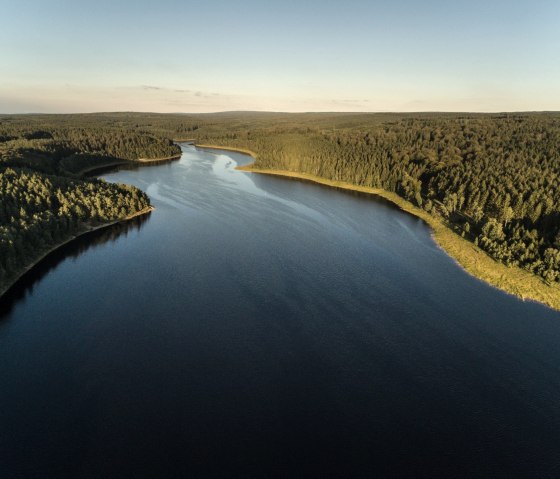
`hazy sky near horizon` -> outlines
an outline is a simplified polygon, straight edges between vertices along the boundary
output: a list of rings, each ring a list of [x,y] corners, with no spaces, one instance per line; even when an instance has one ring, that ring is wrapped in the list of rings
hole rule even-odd
[[[421,1],[335,0],[203,0],[198,2],[173,0],[0,0],[0,113],[128,111],[193,112],[236,110],[324,111],[486,111],[560,110],[560,2],[556,0],[427,0]]]

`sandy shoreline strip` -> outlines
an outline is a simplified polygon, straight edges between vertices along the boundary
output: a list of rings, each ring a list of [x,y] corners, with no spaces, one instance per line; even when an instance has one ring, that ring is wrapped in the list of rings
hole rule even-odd
[[[254,173],[286,177],[308,181],[332,187],[365,193],[379,196],[393,203],[402,210],[421,219],[431,227],[433,239],[438,246],[469,274],[495,288],[524,300],[536,301],[556,310],[560,310],[560,285],[548,285],[536,275],[517,267],[508,267],[496,261],[475,245],[456,234],[442,221],[410,203],[394,193],[378,188],[359,186],[346,182],[330,180],[315,175],[284,170],[262,169],[255,166],[255,161],[248,165],[236,167],[239,170]],[[0,298],[8,290],[29,270],[52,252],[63,245],[86,233],[118,223],[150,212],[155,208],[151,206],[129,217],[94,226],[90,226],[76,235],[53,247],[19,273],[15,279],[0,291]],[[195,144],[196,148],[238,152],[250,156],[256,161],[257,155],[248,149],[215,145]],[[179,158],[180,156],[149,160],[139,159],[137,163],[164,162]],[[119,162],[108,166],[117,166],[129,163]],[[97,169],[104,166],[92,168]]]
[[[355,185],[351,183],[331,180],[311,174],[294,172],[285,170],[261,169],[254,163],[236,168],[239,170],[254,173],[286,177],[308,181],[328,186],[375,195],[379,196],[393,203],[402,210],[421,219],[432,228],[432,236],[436,244],[464,270],[477,279],[506,293],[513,295],[522,300],[528,300],[538,302],[556,310],[560,310],[560,284],[548,285],[536,275],[518,267],[509,267],[495,260],[471,242],[463,238],[454,232],[442,221],[410,203],[396,194],[382,189]],[[246,154],[256,159],[256,153],[246,149],[229,147],[222,147],[215,145],[196,145],[196,147],[238,152]]]

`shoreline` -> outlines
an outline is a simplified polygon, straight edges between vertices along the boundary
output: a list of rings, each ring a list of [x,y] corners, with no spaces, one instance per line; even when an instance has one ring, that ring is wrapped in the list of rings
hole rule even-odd
[[[68,238],[57,244],[51,247],[31,263],[22,268],[16,275],[16,277],[0,290],[0,299],[27,273],[52,253],[63,246],[73,241],[83,235],[94,231],[109,227],[118,223],[125,222],[137,217],[150,213],[155,210],[155,207],[150,206],[139,211],[124,218],[114,220],[96,225],[92,225],[85,223],[78,233],[72,235]]]
[[[554,310],[560,311],[560,285],[548,285],[537,276],[519,267],[509,267],[495,260],[473,243],[456,234],[445,223],[392,192],[379,188],[361,186],[346,182],[331,180],[311,174],[294,172],[286,170],[266,169],[257,168],[254,161],[250,164],[236,167],[237,170],[253,173],[292,178],[311,182],[327,186],[379,196],[391,202],[401,210],[423,220],[432,230],[431,236],[435,244],[457,264],[464,271],[478,280],[507,294],[512,295],[523,301],[533,301],[544,305]],[[247,154],[256,160],[256,154],[248,149],[229,147],[222,148],[214,145],[194,145],[201,148],[219,149]]]
[[[442,222],[428,213],[416,207],[396,194],[382,189],[360,186],[345,182],[329,180],[314,175],[303,173],[297,173],[285,170],[262,170],[249,165],[236,168],[242,171],[300,179],[332,187],[376,195],[390,201],[402,210],[423,220],[432,230],[432,237],[437,246],[459,265],[465,272],[489,285],[514,296],[523,301],[535,301],[560,312],[560,288],[556,285],[550,286],[534,274],[517,267],[510,268],[498,262],[468,240],[463,239]]]

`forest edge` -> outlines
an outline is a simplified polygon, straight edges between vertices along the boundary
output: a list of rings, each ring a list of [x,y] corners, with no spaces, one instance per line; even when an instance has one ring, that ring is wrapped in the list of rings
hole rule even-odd
[[[51,254],[63,246],[90,232],[109,227],[118,223],[122,223],[130,220],[134,218],[148,214],[155,210],[155,206],[150,206],[125,217],[94,225],[85,223],[81,231],[42,252],[38,257],[18,271],[14,278],[0,289],[0,299],[27,273]],[[75,173],[71,176],[82,176],[111,167],[116,168],[127,165],[136,164],[139,166],[146,166],[180,159],[181,155],[172,155],[174,156],[150,159],[140,158],[136,160],[120,160],[90,167],[82,169],[77,173]]]
[[[315,175],[286,170],[268,169],[262,169],[257,166],[257,154],[247,149],[204,144],[195,144],[198,148],[215,150],[232,151],[251,156],[254,162],[244,166],[237,166],[238,170],[253,173],[287,177],[316,183],[332,187],[380,196],[396,205],[400,209],[421,219],[432,229],[432,236],[437,246],[449,256],[466,272],[477,279],[508,294],[515,296],[524,301],[534,301],[560,311],[560,286],[547,284],[537,276],[518,267],[509,267],[495,260],[473,243],[464,239],[457,234],[444,222],[424,211],[396,194],[380,188],[360,186],[347,182],[331,180]]]
[[[51,254],[63,246],[90,232],[110,227],[116,224],[126,222],[134,218],[148,214],[155,210],[155,207],[150,206],[125,217],[94,225],[85,223],[82,227],[81,231],[42,252],[39,257],[32,262],[25,266],[18,272],[13,280],[2,289],[0,291],[0,298],[12,288],[23,276],[40,263]]]

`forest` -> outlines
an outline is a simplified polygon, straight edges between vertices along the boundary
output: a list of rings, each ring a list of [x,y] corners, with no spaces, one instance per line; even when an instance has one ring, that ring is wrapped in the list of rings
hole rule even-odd
[[[135,133],[131,130],[84,124],[75,126],[57,120],[56,124],[35,117],[19,116],[0,119],[0,294],[31,264],[52,248],[93,227],[129,217],[148,208],[150,204],[148,197],[140,190],[132,186],[111,184],[101,180],[80,177],[79,171],[117,161],[131,161],[141,158],[157,158],[163,155],[176,156],[179,149],[173,142],[149,135]]]
[[[0,116],[0,161],[5,165],[16,167],[29,167],[49,174],[77,174],[120,161],[153,160],[161,158],[176,157],[180,155],[180,148],[170,140],[151,134],[144,130],[140,130],[134,125],[126,125],[121,122],[99,121],[95,115],[20,115],[18,116]]]
[[[81,216],[70,207],[74,202],[85,201],[89,194],[118,199],[118,194],[99,181],[79,179],[80,174],[96,166],[113,162],[177,156],[180,148],[172,141],[186,141],[248,149],[255,152],[257,167],[306,173],[363,186],[369,186],[393,192],[441,220],[459,235],[475,244],[498,262],[530,271],[549,284],[560,282],[560,113],[482,114],[453,113],[378,114],[336,113],[279,113],[229,112],[197,115],[138,113],[117,113],[82,115],[0,115],[0,171],[5,177],[0,192],[2,203],[11,205],[1,210],[2,242],[11,241],[19,244],[17,255],[24,256],[35,247],[22,232],[30,217],[22,217],[17,210],[21,208],[34,219],[35,209],[49,204],[45,198],[55,190],[50,202],[60,209],[62,204],[56,193],[68,194],[65,210]],[[104,214],[86,202],[78,210],[102,219]],[[30,179],[34,177],[41,193],[23,194]],[[124,194],[119,200],[134,208],[142,206]],[[2,267],[7,268],[6,249],[2,249]],[[113,209],[111,201],[101,200],[100,205]],[[21,193],[17,193],[12,183],[20,185]],[[148,201],[136,193],[139,201]]]

